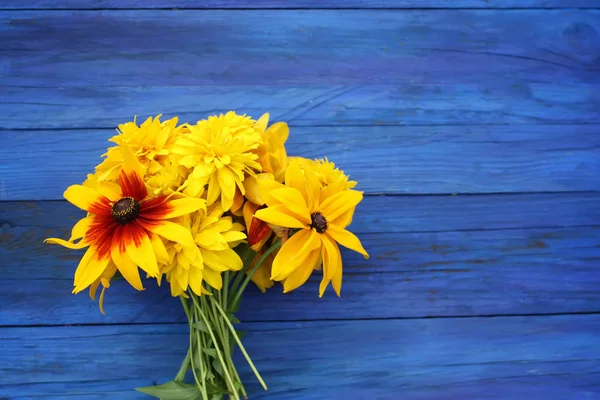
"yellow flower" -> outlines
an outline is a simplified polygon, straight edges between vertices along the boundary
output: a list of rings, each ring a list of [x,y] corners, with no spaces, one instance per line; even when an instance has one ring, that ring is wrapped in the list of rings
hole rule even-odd
[[[242,232],[244,228],[241,224],[233,222],[231,217],[223,215],[225,211],[221,207],[220,203],[216,203],[205,212],[201,211],[183,217],[182,225],[190,231],[200,252],[191,257],[180,244],[174,243],[168,247],[169,261],[162,267],[161,272],[166,274],[167,279],[170,283],[172,296],[177,296],[185,292],[189,287],[196,295],[207,294],[206,290],[201,284],[205,282],[217,290],[222,289],[222,281],[221,272],[229,270],[239,271],[243,266],[242,260],[233,248],[246,238],[246,235]]]
[[[322,190],[320,181],[311,168],[301,168],[297,161],[291,161],[285,175],[285,185],[272,181],[259,181],[261,195],[268,207],[255,213],[255,217],[273,225],[299,230],[284,243],[273,262],[271,279],[279,281],[284,280],[284,292],[288,292],[304,284],[321,258],[323,265],[323,277],[319,291],[321,297],[330,281],[336,293],[340,296],[342,277],[342,262],[338,244],[368,256],[357,237],[346,229],[356,206],[363,198],[362,192],[352,190],[343,190],[332,193]]]
[[[257,122],[248,117],[239,115],[231,111],[224,115],[210,117],[206,120],[199,121],[196,125],[188,126],[190,133],[180,136],[172,151],[182,156],[179,161],[180,165],[190,168],[191,172],[185,184],[185,193],[196,197],[207,184],[207,204],[212,205],[220,198],[223,209],[227,211],[233,206],[237,186],[243,196],[245,192],[243,182],[247,175],[251,175],[261,170],[261,166],[258,162],[258,156],[254,152],[262,142],[262,136],[255,126]]]
[[[154,118],[150,117],[138,127],[135,121],[119,125],[118,130],[119,134],[108,140],[118,145],[109,148],[102,163],[96,167],[96,174],[99,180],[118,180],[119,172],[123,163],[121,147],[126,147],[134,153],[148,175],[152,175],[162,170],[164,162],[170,156],[170,149],[183,130],[182,126],[177,127],[178,117],[162,122],[159,118],[163,115],[159,115]]]
[[[262,171],[268,173],[273,174],[276,181],[283,182],[284,177],[288,162],[287,153],[285,148],[285,144],[289,135],[289,126],[284,122],[278,122],[267,128],[270,114],[266,113],[260,117],[256,124],[257,128],[262,132],[263,141],[256,151],[259,156],[259,160],[262,167]]]
[[[96,189],[80,185],[72,185],[65,191],[64,196],[69,202],[88,212],[87,216],[79,221],[73,228],[71,238],[67,241],[56,238],[45,239],[49,243],[58,244],[71,249],[82,249],[88,247],[75,272],[73,293],[78,293],[103,277],[108,280],[111,263],[115,265],[124,278],[137,290],[143,290],[138,267],[154,277],[158,277],[159,273],[158,263],[167,261],[167,253],[161,237],[183,244],[188,252],[192,254],[197,251],[191,234],[179,225],[169,220],[198,210],[205,207],[205,200],[170,196],[150,196],[143,181],[143,169],[131,151],[123,146],[123,165],[119,178],[119,184],[104,182],[97,184]]]
[[[357,185],[357,181],[350,181],[348,176],[344,174],[344,172],[336,167],[334,163],[329,161],[327,158],[313,160],[300,157],[293,157],[292,160],[297,161],[302,168],[311,168],[317,177],[321,185],[321,188],[325,191],[327,195],[343,190],[352,189]]]

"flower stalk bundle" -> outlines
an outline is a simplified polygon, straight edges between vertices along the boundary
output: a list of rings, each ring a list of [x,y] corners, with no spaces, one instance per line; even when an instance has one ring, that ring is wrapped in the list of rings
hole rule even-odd
[[[256,119],[231,111],[189,124],[180,124],[177,118],[161,121],[161,115],[149,118],[139,126],[135,121],[119,125],[118,134],[109,140],[114,143],[103,156],[102,161],[81,185],[71,185],[64,193],[65,199],[88,214],[73,226],[70,239],[50,238],[45,242],[85,251],[74,274],[74,295],[87,289],[93,301],[100,286],[99,307],[104,315],[104,296],[113,279],[121,277],[137,290],[144,290],[140,271],[159,285],[166,281],[173,297],[179,297],[189,323],[189,347],[180,369],[171,382],[137,389],[160,399],[239,399],[248,397],[233,359],[234,350],[238,348],[265,390],[267,386],[244,347],[236,325],[240,322],[236,317],[244,291],[251,281],[263,292],[280,282],[285,294],[304,284],[315,271],[323,275],[318,292],[320,298],[330,284],[339,297],[342,283],[342,260],[339,245],[368,256],[357,237],[347,229],[364,194],[353,189],[356,184],[327,159],[315,160],[288,156],[285,146],[289,132],[287,123],[278,122],[268,126],[269,114]]]

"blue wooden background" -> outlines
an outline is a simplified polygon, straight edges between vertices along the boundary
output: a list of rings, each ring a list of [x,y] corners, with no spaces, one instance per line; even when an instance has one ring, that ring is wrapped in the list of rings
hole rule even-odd
[[[66,185],[82,181],[98,162],[117,123],[153,114],[178,115],[189,122],[230,108],[257,116],[268,110],[274,120],[286,120],[292,126],[288,152],[309,157],[328,156],[355,179],[367,195],[352,226],[372,256],[368,261],[344,251],[345,273],[341,300],[330,292],[319,301],[316,280],[287,296],[278,288],[263,295],[253,288],[246,297],[240,316],[249,332],[245,343],[271,389],[263,393],[246,366],[241,368],[252,399],[600,399],[600,0],[336,0],[325,3],[317,0],[175,0],[1,0],[0,11],[0,399],[144,399],[132,388],[172,379],[187,348],[187,326],[178,300],[153,285],[140,294],[117,282],[107,294],[104,317],[84,294],[71,296],[72,276],[80,254],[41,243],[46,236],[66,236],[81,213],[60,198]]]

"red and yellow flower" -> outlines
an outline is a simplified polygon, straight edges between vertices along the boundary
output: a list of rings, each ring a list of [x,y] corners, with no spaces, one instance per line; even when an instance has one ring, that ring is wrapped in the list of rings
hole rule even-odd
[[[145,271],[150,277],[158,277],[160,273],[158,263],[169,262],[164,240],[180,243],[192,257],[198,251],[190,231],[169,220],[205,208],[205,200],[188,198],[176,194],[156,196],[149,195],[143,180],[144,170],[132,152],[126,147],[122,147],[123,163],[118,182],[99,182],[94,188],[81,185],[72,185],[65,191],[64,196],[69,202],[86,211],[88,215],[77,223],[73,229],[71,238],[67,241],[57,238],[50,238],[45,241],[73,249],[88,248],[81,260],[75,273],[73,294],[85,289],[99,280],[111,278],[106,273],[113,264],[127,281],[138,290],[144,290],[137,267]],[[106,282],[102,286],[107,287]]]

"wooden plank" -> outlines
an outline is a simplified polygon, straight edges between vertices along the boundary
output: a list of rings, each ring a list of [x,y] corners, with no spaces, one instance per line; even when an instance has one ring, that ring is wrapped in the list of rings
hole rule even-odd
[[[154,10],[92,12],[62,11],[2,12],[0,46],[4,52],[2,84],[6,86],[60,88],[68,87],[171,86],[324,85],[328,86],[378,84],[404,87],[411,84],[490,83],[499,80],[518,86],[517,91],[526,91],[529,83],[555,83],[599,84],[597,58],[600,51],[599,10],[522,10],[518,11],[454,10],[371,11],[357,10],[286,11],[252,10],[232,11]],[[544,21],[531,25],[532,20]]]
[[[486,393],[485,399],[527,398],[578,399],[600,396],[600,338],[597,333],[600,328],[600,315],[580,315],[576,316],[398,320],[246,324],[249,334],[243,339],[248,351],[271,389],[264,394],[240,356],[237,361],[251,398],[276,399],[373,398],[391,400],[401,394],[404,399],[435,399],[480,398],[481,393]],[[30,329],[16,328],[0,328],[0,343],[5,351],[0,369],[5,377],[0,384],[0,395],[9,398],[50,397],[70,394],[82,398],[108,398],[115,393],[127,399],[146,398],[126,392],[134,387],[172,379],[184,355],[188,342],[187,325],[59,327]]]
[[[279,286],[264,296],[254,289],[249,291],[240,317],[247,321],[332,319],[514,314],[535,314],[565,312],[594,312],[599,310],[600,275],[597,266],[600,256],[600,232],[599,227],[543,228],[548,225],[599,224],[598,195],[524,196],[490,196],[479,211],[476,200],[481,196],[446,197],[454,206],[445,206],[436,197],[404,198],[400,197],[368,198],[356,217],[355,228],[372,258],[365,260],[349,251],[343,251],[345,273],[342,300],[329,292],[321,299],[317,299],[318,275],[314,276],[308,285],[289,295],[283,295]],[[107,316],[102,316],[86,294],[71,296],[72,277],[81,253],[43,244],[43,239],[52,235],[65,236],[76,218],[72,208],[62,203],[8,203],[0,213],[0,258],[5,266],[4,277],[7,281],[0,293],[0,325],[72,324],[93,323],[168,322],[181,321],[183,317],[179,303],[170,297],[167,287],[159,289],[150,281],[145,292],[135,292],[123,282],[116,282],[106,296]],[[371,231],[376,220],[390,221]],[[539,228],[523,228],[529,224]],[[553,204],[545,201],[553,197]],[[279,307],[270,307],[275,301]]]
[[[352,9],[356,8],[365,9],[457,8],[507,8],[512,9],[535,8],[599,8],[600,6],[597,0],[571,0],[567,2],[559,0],[455,0],[450,2],[442,0],[329,0],[325,1],[311,0],[296,0],[290,1],[268,0],[139,0],[21,0],[1,0],[0,9],[16,10],[37,9],[176,9]]]
[[[552,83],[526,83],[490,76],[486,82],[474,84],[431,84],[340,86],[212,86],[108,87],[56,88],[4,87],[0,123],[0,129],[45,129],[102,128],[113,129],[124,121],[132,120],[135,115],[150,115],[163,114],[165,118],[177,115],[184,121],[195,121],[210,115],[232,110],[254,116],[269,112],[274,120],[282,120],[296,126],[448,125],[535,124],[600,124],[600,85]]]
[[[287,149],[289,154],[314,158],[327,156],[359,183],[359,188],[369,194],[398,194],[409,193],[432,194],[467,193],[537,192],[600,190],[597,172],[600,168],[600,125],[569,125],[565,126],[485,126],[469,127],[447,126],[409,127],[292,127]],[[82,182],[100,161],[100,157],[111,144],[106,140],[116,133],[112,130],[68,130],[64,131],[0,131],[0,200],[51,200],[62,199],[62,194],[69,185]]]
[[[304,125],[447,124],[530,123],[591,123],[600,121],[597,58],[600,53],[600,38],[594,27],[600,24],[600,12],[593,10],[537,10],[504,12],[475,10],[349,11],[174,11],[135,11],[94,12],[36,11],[24,13],[0,12],[3,32],[0,45],[7,55],[2,61],[4,93],[0,127],[12,129],[49,128],[114,128],[118,122],[140,113],[177,113],[190,120],[211,112],[234,109],[257,115],[268,109],[277,118]],[[530,24],[534,19],[545,23]]]

